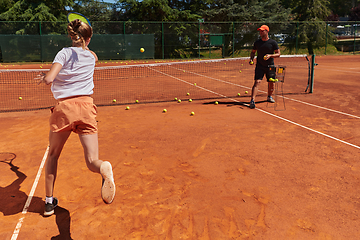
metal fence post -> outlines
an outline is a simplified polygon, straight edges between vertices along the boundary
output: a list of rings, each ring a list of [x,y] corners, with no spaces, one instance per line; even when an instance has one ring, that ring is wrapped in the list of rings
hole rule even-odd
[[[353,54],[355,54],[356,50],[356,29],[357,25],[355,20],[354,27],[354,41]]]
[[[233,27],[232,31],[233,29],[232,34],[233,38],[232,43],[232,57],[234,57],[235,45],[235,24],[236,23],[232,22]]]
[[[42,39],[42,31],[41,27],[42,29],[41,22],[40,20],[39,24],[39,28],[40,42],[40,50],[41,58],[41,62],[43,62],[43,54]]]
[[[328,25],[325,21],[326,27],[326,36],[325,51],[325,55],[327,55],[327,50],[328,36]]]
[[[198,21],[198,58],[200,58],[201,54],[200,50],[201,44],[201,28],[200,21]]]
[[[297,22],[296,37],[296,55],[298,52],[298,36],[299,26],[299,22]]]

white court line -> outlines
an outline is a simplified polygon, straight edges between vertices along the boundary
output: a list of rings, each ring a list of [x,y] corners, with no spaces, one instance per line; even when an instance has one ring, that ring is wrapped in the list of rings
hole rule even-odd
[[[29,195],[25,204],[22,212],[22,216],[19,220],[12,235],[11,240],[16,240],[20,231],[22,224],[24,220],[32,199],[38,183],[43,168],[48,154],[49,149],[49,145],[46,150],[41,163],[32,187]]]
[[[358,116],[335,110],[317,105],[294,99],[283,96],[278,96],[289,100],[297,102],[308,105],[314,107],[329,111],[348,116],[360,119],[360,116]],[[188,72],[193,74],[196,75],[214,80],[219,82],[226,83],[232,85],[249,89],[251,89],[251,87],[244,86],[242,85],[229,82],[219,79],[218,79],[204,75],[193,72],[187,71]],[[265,91],[259,90],[257,91],[261,92],[266,93]],[[181,69],[175,68],[175,69],[183,71],[183,69]],[[162,74],[164,74],[163,72]]]
[[[317,66],[316,65],[316,69],[330,71],[342,72],[353,73],[360,73],[360,69],[358,68],[348,68],[351,70],[358,70],[356,71],[351,71],[345,70],[342,68],[335,67],[329,68],[324,68]]]
[[[358,146],[342,140],[329,135],[313,129],[300,124],[287,119],[276,115],[261,109],[257,108],[254,109],[257,110],[282,120],[300,127],[313,132],[329,138],[347,145],[360,149],[360,146]],[[226,96],[221,94],[199,86],[198,85],[194,85],[191,83],[181,79],[168,74],[162,72],[151,68],[149,66],[149,70],[150,69],[175,79],[184,83],[186,83],[194,86],[201,89],[212,93],[219,96],[226,98],[235,102],[242,103],[242,102],[232,98],[230,98]]]

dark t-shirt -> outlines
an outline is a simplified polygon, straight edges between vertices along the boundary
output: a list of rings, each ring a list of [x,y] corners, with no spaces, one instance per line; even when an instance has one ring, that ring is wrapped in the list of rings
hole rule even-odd
[[[272,39],[266,40],[268,41],[263,41],[262,39],[258,39],[254,44],[253,49],[257,51],[257,65],[261,65],[262,66],[267,67],[270,65],[274,65],[274,59],[272,58],[267,59],[269,60],[264,60],[263,57],[267,54],[273,54],[275,50],[279,49],[278,45],[276,41]]]

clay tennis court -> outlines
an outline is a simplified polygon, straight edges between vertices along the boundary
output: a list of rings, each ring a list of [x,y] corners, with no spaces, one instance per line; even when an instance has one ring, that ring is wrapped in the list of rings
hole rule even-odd
[[[98,113],[100,158],[112,162],[117,190],[114,202],[109,205],[104,204],[100,196],[101,178],[98,174],[91,173],[86,167],[80,142],[76,134],[72,134],[65,146],[59,161],[58,175],[53,194],[60,200],[54,215],[47,218],[42,217],[45,197],[42,163],[47,151],[50,109],[22,112],[0,112],[0,155],[14,156],[12,169],[9,164],[0,162],[0,239],[108,239],[358,239],[360,219],[360,101],[359,65],[360,56],[346,56],[322,56],[316,58],[314,93],[310,94],[291,90],[297,83],[288,78],[284,84],[286,109],[280,110],[266,103],[266,82],[261,83],[256,109],[250,109],[242,103],[249,102],[249,95],[244,94],[245,88],[239,88],[242,94],[238,97],[196,100],[192,101],[130,104],[130,110],[125,110],[125,105],[98,107]],[[241,82],[249,91],[253,79],[246,79]]]

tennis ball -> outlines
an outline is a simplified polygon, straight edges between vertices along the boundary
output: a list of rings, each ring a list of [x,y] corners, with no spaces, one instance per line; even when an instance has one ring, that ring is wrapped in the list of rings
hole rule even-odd
[[[218,105],[218,103],[219,102],[215,101],[215,105]]]
[[[163,112],[166,113],[167,111],[167,109],[163,109]]]
[[[177,101],[178,100],[175,96],[174,100]]]
[[[253,65],[255,63],[252,61],[250,61],[250,65]]]
[[[113,102],[116,102],[116,99],[113,99]]]
[[[187,93],[188,97],[190,94],[191,93]]]
[[[237,95],[240,96],[242,94],[238,93]]]
[[[19,100],[22,100],[22,97],[19,97]]]
[[[192,102],[192,99],[187,100],[190,102]]]
[[[248,91],[245,91],[245,94],[248,94]]]
[[[193,84],[196,86],[196,83]]]
[[[143,52],[146,50],[144,48],[140,48],[140,52],[144,53]]]
[[[273,78],[269,78],[270,83],[271,82],[274,82],[275,80]]]
[[[196,113],[192,112],[191,111],[191,115],[194,115]]]
[[[241,70],[238,71],[241,73]]]
[[[128,106],[127,105],[126,110],[129,110],[131,108]]]
[[[266,56],[264,56],[263,59],[266,60],[267,60]]]
[[[275,78],[275,82],[278,82],[280,80],[276,79]]]
[[[181,99],[178,99],[178,103],[181,103]]]
[[[134,101],[137,103],[139,103],[139,101],[137,100]]]

